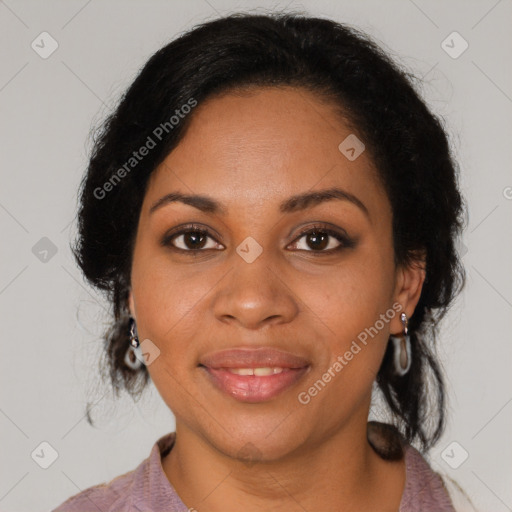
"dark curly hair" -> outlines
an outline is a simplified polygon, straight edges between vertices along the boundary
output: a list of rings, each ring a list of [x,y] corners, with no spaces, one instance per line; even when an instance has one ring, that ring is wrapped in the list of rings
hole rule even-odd
[[[419,252],[426,255],[426,275],[420,299],[409,324],[412,348],[412,368],[404,377],[393,376],[390,346],[386,352],[376,380],[397,426],[410,443],[418,439],[425,451],[439,439],[445,424],[445,394],[442,375],[433,350],[439,321],[465,282],[465,273],[456,250],[457,237],[464,226],[465,204],[457,186],[458,168],[452,156],[442,121],[430,112],[415,88],[417,80],[414,75],[398,66],[381,47],[356,28],[329,20],[290,13],[259,15],[239,13],[203,23],[163,47],[150,58],[97,133],[87,171],[81,183],[77,237],[71,250],[89,283],[105,293],[112,307],[113,323],[105,334],[105,354],[100,366],[104,379],[109,377],[116,395],[123,388],[134,396],[143,390],[149,379],[147,367],[132,371],[124,362],[129,334],[128,298],[133,247],[143,198],[150,175],[183,137],[194,113],[183,105],[199,104],[213,95],[254,86],[290,86],[309,90],[338,106],[340,113],[364,142],[376,166],[392,207],[395,264],[413,264]],[[128,169],[126,164],[148,139],[158,139],[155,147]],[[169,121],[173,114],[179,117],[178,123]]]

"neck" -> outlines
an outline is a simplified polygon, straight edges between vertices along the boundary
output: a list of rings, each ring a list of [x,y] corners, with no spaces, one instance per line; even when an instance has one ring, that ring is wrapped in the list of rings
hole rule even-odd
[[[366,432],[366,418],[363,424],[356,422],[332,433],[317,444],[306,441],[297,450],[278,460],[249,463],[230,457],[219,451],[204,438],[177,420],[175,445],[162,462],[164,471],[184,503],[192,509],[208,512],[244,510],[248,512],[264,510],[334,510],[346,512],[360,510],[383,510],[383,501],[390,504],[390,509],[398,510],[405,481],[405,468],[403,460],[392,462],[381,459],[368,442]]]

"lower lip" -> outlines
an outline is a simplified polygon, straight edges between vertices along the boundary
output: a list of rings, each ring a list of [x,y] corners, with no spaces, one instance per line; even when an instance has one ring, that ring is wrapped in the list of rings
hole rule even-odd
[[[266,376],[256,376],[254,375],[244,376],[232,373],[225,369],[215,369],[207,367],[202,367],[207,373],[217,388],[234,398],[240,401],[254,403],[267,401],[273,398],[292,386],[305,375],[309,367],[287,369],[280,373]]]

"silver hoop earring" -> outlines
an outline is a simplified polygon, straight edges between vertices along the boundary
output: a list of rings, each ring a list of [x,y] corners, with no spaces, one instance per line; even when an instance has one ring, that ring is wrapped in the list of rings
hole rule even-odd
[[[393,344],[394,354],[393,353],[394,369],[395,376],[403,376],[410,370],[412,359],[410,337],[408,334],[408,321],[405,313],[401,313],[401,320],[403,324],[403,333],[399,335],[391,335],[390,338]]]
[[[137,333],[136,328],[136,323],[135,321],[131,316],[130,321],[130,343],[134,348],[138,348],[140,344]]]
[[[138,370],[142,365],[141,359],[137,356],[137,352],[141,349],[139,347],[140,345],[135,325],[135,320],[132,318],[130,318],[130,344],[126,352],[125,356],[124,361],[127,366],[133,370]]]
[[[126,352],[125,356],[124,361],[126,365],[127,366],[133,370],[138,370],[142,365],[142,363],[136,354],[136,350],[139,350],[131,346],[129,346]]]

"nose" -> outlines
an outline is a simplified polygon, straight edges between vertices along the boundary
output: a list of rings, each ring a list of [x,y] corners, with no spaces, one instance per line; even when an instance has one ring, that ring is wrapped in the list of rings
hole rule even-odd
[[[299,303],[290,286],[286,281],[286,275],[270,262],[263,251],[262,255],[250,264],[235,254],[234,267],[222,281],[214,301],[213,306],[215,317],[222,322],[235,324],[249,330],[257,330],[271,324],[289,323],[299,312]]]

